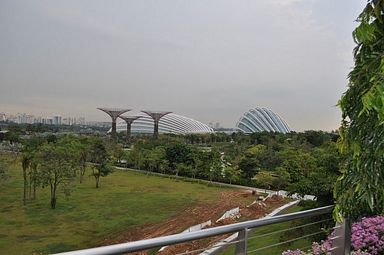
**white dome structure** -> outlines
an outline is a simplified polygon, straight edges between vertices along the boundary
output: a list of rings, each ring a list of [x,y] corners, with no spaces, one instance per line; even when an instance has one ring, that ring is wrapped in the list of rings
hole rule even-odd
[[[262,132],[264,131],[271,132],[288,133],[292,131],[286,122],[277,114],[273,112],[269,109],[257,107],[244,113],[242,117],[239,120],[236,125],[237,130],[246,133]]]
[[[214,130],[207,125],[200,122],[196,120],[183,116],[172,113],[170,113],[161,118],[159,122],[159,133],[162,134],[167,133],[174,134],[209,133],[214,133]],[[144,113],[140,113],[136,115],[141,117],[133,122],[131,126],[131,133],[152,134],[154,131],[154,122],[151,117]],[[123,121],[117,123],[117,132],[126,131],[126,123]]]

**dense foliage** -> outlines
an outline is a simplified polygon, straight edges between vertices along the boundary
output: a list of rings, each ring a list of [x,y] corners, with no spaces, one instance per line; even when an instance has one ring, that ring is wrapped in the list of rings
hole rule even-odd
[[[337,200],[337,211],[340,215],[349,216],[355,218],[364,215],[381,214],[384,209],[384,104],[384,11],[384,0],[369,0],[366,7],[358,18],[359,25],[352,34],[357,45],[354,51],[355,66],[349,75],[349,87],[339,102],[343,115],[342,125],[340,129],[341,141],[340,146],[341,150],[347,157],[342,176],[338,182],[335,192]]]
[[[41,146],[38,151],[37,156],[37,160],[39,165],[38,170],[38,181],[42,187],[49,187],[50,189],[51,199],[50,204],[52,209],[56,209],[57,194],[57,190],[61,185],[66,186],[73,179],[75,175],[74,173],[76,165],[76,153],[73,149],[69,144],[52,144],[46,143]]]
[[[9,177],[7,172],[9,164],[9,161],[5,155],[0,154],[0,184],[8,179]]]
[[[50,188],[50,205],[52,209],[56,208],[57,197],[59,189],[67,195],[70,193],[71,184],[78,176],[81,184],[84,177],[87,163],[91,164],[92,170],[92,174],[95,178],[96,188],[99,187],[100,178],[108,175],[112,169],[109,163],[112,157],[111,153],[115,153],[117,151],[108,147],[109,142],[97,137],[78,136],[66,135],[59,137],[52,135],[42,137],[40,136],[33,136],[23,140],[23,146],[21,158],[21,162],[24,186],[23,198],[24,206],[28,199],[35,199],[37,187]]]
[[[238,134],[228,135],[224,134],[210,135],[168,136],[161,136],[159,140],[154,140],[144,137],[136,137],[133,147],[123,153],[121,164],[123,166],[155,172],[178,175],[195,178],[246,185],[275,190],[287,190],[294,193],[315,195],[318,199],[319,204],[329,204],[333,203],[332,193],[335,181],[339,173],[339,167],[340,157],[336,145],[337,135],[318,131],[308,131],[303,133],[280,134],[276,133],[257,133],[250,135]]]
[[[122,144],[114,142],[105,137],[86,135],[71,135],[52,133],[42,135],[38,133],[32,133],[21,138],[22,146],[21,162],[24,185],[23,200],[25,205],[29,199],[35,199],[37,187],[51,185],[51,181],[47,177],[54,173],[59,173],[64,178],[60,182],[52,183],[52,197],[51,206],[53,207],[58,188],[68,194],[71,189],[71,183],[76,180],[81,183],[87,174],[85,169],[90,168],[89,175],[94,177],[96,186],[98,189],[101,178],[111,173],[113,164],[119,166],[178,176],[213,181],[224,182],[275,190],[284,190],[302,195],[311,194],[317,196],[317,204],[312,206],[324,205],[333,203],[332,193],[335,181],[339,173],[340,156],[335,143],[338,138],[337,133],[330,133],[319,131],[308,131],[301,133],[293,133],[286,134],[265,132],[248,135],[239,133],[227,134],[223,133],[209,134],[193,134],[184,136],[172,135],[161,135],[156,141],[150,136],[139,135],[133,137],[131,146],[124,148]],[[125,137],[119,135],[121,141],[125,141]],[[52,157],[53,152],[58,153]]]

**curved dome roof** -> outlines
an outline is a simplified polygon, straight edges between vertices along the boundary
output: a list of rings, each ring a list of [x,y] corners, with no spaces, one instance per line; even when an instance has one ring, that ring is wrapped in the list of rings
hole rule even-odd
[[[214,133],[214,130],[207,125],[200,122],[196,120],[183,116],[172,113],[170,113],[161,118],[159,122],[159,133],[185,134],[192,133]],[[131,133],[153,133],[154,125],[153,119],[144,113],[140,113],[136,116],[142,116],[133,122],[131,126]],[[126,124],[123,120],[117,124],[117,132],[126,131]]]
[[[236,128],[240,131],[246,133],[262,132],[263,131],[272,132],[287,133],[292,131],[286,122],[277,114],[273,112],[269,109],[257,107],[244,113],[237,123]]]

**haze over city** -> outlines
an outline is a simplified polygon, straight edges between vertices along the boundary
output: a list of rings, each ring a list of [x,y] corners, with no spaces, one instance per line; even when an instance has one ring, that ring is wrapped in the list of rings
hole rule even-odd
[[[334,1],[330,0],[216,1],[116,1],[111,2],[99,1],[22,1],[6,0],[0,2],[0,31],[2,38],[0,45],[0,111],[12,113],[23,112],[39,115],[54,115],[83,116],[91,120],[109,120],[97,107],[104,106],[138,109],[168,110],[205,122],[220,122],[223,127],[232,127],[242,114],[250,108],[258,106],[270,108],[284,118],[294,130],[330,130],[338,128],[341,117],[336,104],[347,85],[347,75],[353,63],[352,54],[353,44],[351,32],[356,25],[354,22],[366,1],[350,0]]]

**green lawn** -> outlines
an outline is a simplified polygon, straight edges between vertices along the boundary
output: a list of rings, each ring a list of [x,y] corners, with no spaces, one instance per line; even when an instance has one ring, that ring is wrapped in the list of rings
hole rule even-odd
[[[28,202],[27,206],[22,206],[22,171],[19,163],[12,165],[9,172],[11,178],[7,183],[0,183],[0,250],[2,254],[30,254],[34,252],[50,253],[90,247],[98,243],[101,239],[109,234],[135,227],[143,224],[159,222],[174,215],[194,203],[214,201],[223,188],[209,187],[205,185],[172,180],[162,177],[148,176],[138,173],[117,170],[109,176],[101,179],[100,188],[95,190],[93,177],[86,177],[84,184],[74,184],[70,196],[66,197],[61,191],[58,196],[57,206],[56,210],[49,209],[49,189],[39,189],[37,193],[37,200]]]

